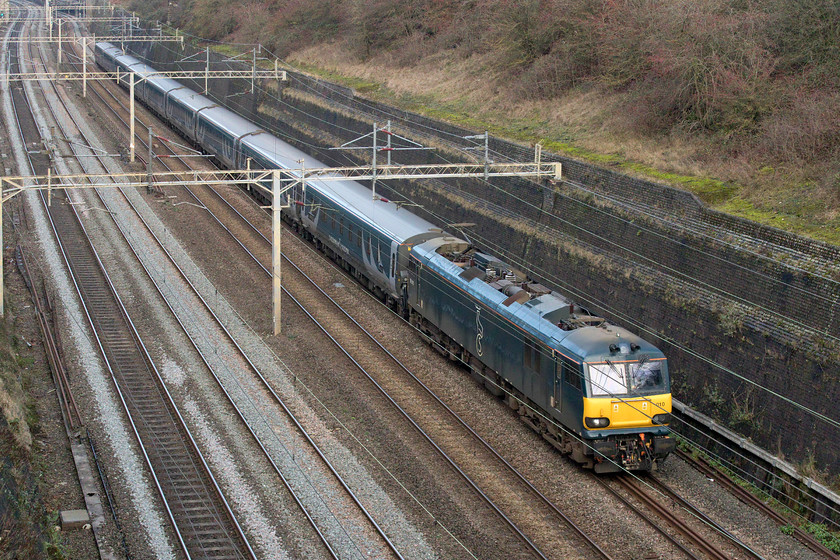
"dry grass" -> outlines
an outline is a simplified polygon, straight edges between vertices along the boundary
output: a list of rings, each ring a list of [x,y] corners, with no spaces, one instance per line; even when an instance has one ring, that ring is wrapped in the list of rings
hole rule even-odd
[[[509,85],[490,52],[461,58],[440,52],[418,60],[414,66],[403,66],[393,52],[382,53],[363,61],[340,43],[322,43],[291,53],[288,60],[334,79],[361,80],[366,84],[363,95],[473,128],[487,127],[492,133],[521,141],[542,141],[551,149],[599,164],[617,165],[629,172],[693,191],[695,179],[711,182],[694,192],[721,210],[834,243],[840,242],[840,178],[832,185],[829,169],[821,169],[819,163],[786,166],[765,158],[763,149],[733,151],[714,136],[677,130],[666,133],[653,133],[635,125],[637,116],[626,94],[596,88],[573,88],[553,99],[520,99]],[[709,186],[726,185],[724,195],[707,197]],[[793,132],[779,129],[774,134],[788,138]],[[827,177],[817,181],[811,177]]]
[[[445,0],[372,0],[368,2],[285,0],[268,3],[231,4],[215,0],[197,0],[184,10],[182,23],[197,34],[211,39],[260,42],[291,61],[327,78],[355,88],[360,94],[432,117],[521,142],[543,142],[545,149],[684,188],[721,210],[834,243],[840,243],[840,97],[838,93],[836,3],[831,0],[740,2],[733,0],[592,3],[579,0],[487,0],[477,4]],[[149,16],[168,9],[164,2],[125,0]]]

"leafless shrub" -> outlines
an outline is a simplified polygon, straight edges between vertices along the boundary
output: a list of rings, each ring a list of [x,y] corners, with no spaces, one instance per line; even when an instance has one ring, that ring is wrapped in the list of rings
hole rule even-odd
[[[762,147],[766,153],[773,153],[785,162],[810,161],[822,158],[840,155],[840,94],[821,91],[804,91],[800,90],[793,95],[789,104],[765,122],[762,128]]]

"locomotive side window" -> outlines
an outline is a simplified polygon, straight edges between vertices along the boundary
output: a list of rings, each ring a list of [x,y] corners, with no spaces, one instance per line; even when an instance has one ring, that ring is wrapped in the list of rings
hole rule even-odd
[[[314,220],[316,212],[316,205],[314,197],[310,194],[305,193],[304,198],[304,206],[306,210],[308,218],[311,220]]]
[[[541,371],[541,352],[536,342],[526,341],[523,353],[523,365],[528,368],[537,371]]]
[[[580,391],[582,386],[581,380],[582,374],[580,366],[573,362],[564,358],[563,361],[563,367],[565,374],[565,379],[568,385]]]

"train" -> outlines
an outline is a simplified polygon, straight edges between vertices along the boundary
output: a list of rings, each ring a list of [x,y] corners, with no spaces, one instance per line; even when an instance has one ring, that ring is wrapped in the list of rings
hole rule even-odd
[[[561,452],[598,473],[656,469],[676,447],[669,428],[671,413],[670,378],[666,356],[656,347],[630,331],[609,322],[474,245],[382,197],[373,197],[370,188],[356,181],[311,179],[287,192],[283,219],[409,322],[444,356],[467,365],[473,377],[517,412],[521,419]],[[328,167],[216,102],[171,79],[155,75],[154,68],[107,42],[95,44],[95,61],[105,71],[118,72],[120,85],[128,87],[129,73],[137,74],[135,96],[194,145],[230,169],[258,168],[281,169],[293,175],[295,169]],[[270,189],[253,189],[251,194],[270,205]]]

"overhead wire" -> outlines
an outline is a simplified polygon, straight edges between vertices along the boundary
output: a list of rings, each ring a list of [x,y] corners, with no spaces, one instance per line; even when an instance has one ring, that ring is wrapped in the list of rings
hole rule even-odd
[[[736,373],[732,370],[696,352],[687,350],[689,349],[681,344],[677,344],[675,340],[669,337],[662,335],[653,329],[647,329],[646,327],[645,331],[650,332],[665,342],[676,345],[693,356],[701,359],[712,365],[716,366],[723,371],[735,376],[737,378],[742,381],[753,385],[777,397],[782,399],[808,413],[814,415],[818,418],[831,424],[836,427],[840,427],[840,425],[837,421],[819,413],[781,394],[761,385],[756,382],[749,379]],[[442,223],[446,223],[446,221],[443,217],[435,215],[436,219]],[[610,243],[610,241],[605,239],[601,236],[592,233],[587,230],[583,230]],[[530,204],[528,202],[521,199],[522,198],[514,197],[526,204]],[[603,302],[599,302],[599,306],[604,307]],[[321,149],[310,144],[309,146],[317,149]],[[489,243],[491,241],[484,239],[485,243]],[[307,112],[301,111],[305,114],[311,117]],[[491,184],[491,187],[498,188],[497,186]],[[556,280],[560,279],[555,277],[557,276],[551,275]],[[633,251],[629,251],[633,254],[639,255]],[[690,279],[692,278],[687,275],[683,275]],[[580,228],[574,224],[570,224],[576,227]],[[562,218],[557,218],[562,221]],[[289,137],[289,135],[284,136]]]
[[[383,113],[395,119],[405,122],[405,126],[412,128],[421,127],[428,128],[436,133],[448,135],[462,141],[464,140],[463,136],[413,121],[406,120],[404,116],[398,113],[389,112],[381,106],[374,106],[366,102],[363,98],[347,96],[341,89],[333,88],[332,91],[351,100],[355,104],[366,106],[373,111]],[[713,237],[703,232],[692,230],[697,234],[706,238],[715,243],[723,244],[731,248],[748,253],[758,258],[771,261],[775,264],[796,270],[819,278],[834,284],[840,284],[837,280],[811,272],[787,262],[783,262],[755,251]],[[673,239],[644,227],[645,231],[704,254],[708,256],[762,276],[772,281],[785,284],[810,295],[827,299],[820,295],[800,287],[791,285],[786,282],[725,259],[719,256],[688,245],[684,242]],[[644,213],[651,218],[666,222],[673,227],[680,227],[675,223],[649,213]],[[585,203],[584,201],[576,201],[596,211],[607,213],[603,210]],[[510,159],[509,157],[495,150],[489,151],[496,156]],[[587,189],[586,191],[606,199],[606,195]],[[627,223],[631,222],[610,214],[611,219],[619,219]],[[578,183],[567,181],[577,187],[582,186]],[[305,82],[298,80],[303,85],[312,90]],[[328,89],[331,84],[321,81]],[[341,105],[348,110],[353,108],[347,105]],[[638,223],[633,225],[638,227]]]
[[[641,330],[650,334],[663,341],[676,347],[690,355],[699,359],[746,383],[762,390],[831,425],[836,428],[840,428],[840,420],[833,419],[752,380],[713,360],[691,349],[674,339],[618,310],[611,305],[598,298],[584,292],[548,271],[532,264],[523,261],[500,245],[485,237],[475,234],[475,238],[502,256],[511,260],[516,266],[520,266],[526,271],[538,278],[544,278],[552,280],[567,289],[574,296],[593,303],[615,316]],[[439,223],[447,223],[444,218],[421,206],[423,210],[434,216]]]
[[[768,392],[775,396],[784,400],[788,400],[789,404],[793,404],[802,410],[809,413],[814,415],[822,420],[834,425],[837,426],[838,422],[807,407],[799,403],[782,395],[747,378],[736,373],[730,369],[717,363],[712,360],[693,351],[689,351],[689,353],[689,354],[702,359],[711,365],[717,367],[725,372],[729,373],[737,378],[743,382],[748,382],[746,383],[752,384],[759,388]],[[651,329],[645,328],[644,331],[649,332],[658,338],[670,344],[676,345],[685,351],[689,350],[686,347],[678,343],[673,339],[669,337],[663,335],[652,328]],[[614,243],[607,240],[601,236],[588,231],[575,224],[569,224],[587,233],[610,243]],[[539,208],[518,197],[514,197],[522,202],[531,206],[543,212],[546,212]],[[446,221],[443,217],[435,215],[436,219],[443,223],[446,223]],[[321,148],[317,146],[310,144],[304,143],[302,144],[307,145],[312,148],[320,150]],[[302,110],[299,110],[304,114],[311,118],[317,118]],[[643,258],[647,258],[634,252],[628,250],[631,254],[635,254]],[[564,221],[563,219],[556,216],[552,214],[549,215],[560,220]],[[268,127],[274,132],[278,132],[275,127]],[[550,275],[554,280],[560,280],[554,275]],[[489,184],[493,188],[500,189],[495,185]],[[288,138],[291,138],[291,136],[287,134],[282,135]],[[602,308],[604,307],[603,302],[599,302],[599,304]],[[683,274],[683,275],[691,280],[691,277]],[[490,243],[490,241],[485,239],[485,243]],[[677,271],[673,271],[678,274],[682,274]],[[610,310],[609,305],[605,309]],[[272,96],[274,99],[278,99],[276,97]],[[526,218],[520,214],[517,215]],[[216,101],[220,101],[217,97]],[[586,294],[583,294],[585,298],[586,298]],[[638,326],[640,324],[633,323]],[[169,47],[164,46],[165,49]],[[323,121],[324,123],[323,119],[317,119]],[[343,129],[348,131],[350,129]],[[624,249],[623,247],[619,246],[620,248]],[[530,270],[528,267],[526,270]],[[282,102],[287,104],[286,102]],[[501,249],[500,247],[497,249]]]
[[[666,342],[673,344],[675,343],[675,341],[666,336],[662,335],[654,330],[649,330],[651,329],[644,328],[643,330],[649,332],[658,338]],[[709,364],[710,362],[710,365],[715,365],[721,368],[720,364],[717,364],[707,359],[706,359]],[[320,149],[320,147],[309,144],[303,143],[304,144],[316,149]],[[304,111],[301,111],[305,114],[306,114],[311,118],[313,118],[313,116],[309,114]],[[439,217],[440,221],[444,222],[446,221],[441,218],[443,217]],[[742,378],[741,378],[742,381],[749,381],[747,382],[751,381],[746,379]],[[785,397],[781,395],[775,394],[780,397],[784,399]],[[790,402],[793,404],[798,404],[791,400]],[[770,390],[765,388],[764,388],[759,385],[758,386],[763,389]],[[811,410],[810,409],[804,408],[804,410],[809,411]],[[597,302],[600,304],[603,306],[603,302]],[[705,357],[697,355],[699,356],[696,357],[700,357],[705,359]],[[342,92],[339,90],[334,90],[340,93]],[[682,350],[687,350],[687,349],[683,347]],[[728,371],[733,374],[735,373],[730,371],[732,370]],[[349,129],[345,129],[343,130],[348,130],[349,132]],[[287,138],[290,135],[286,135]],[[586,294],[582,294],[585,296],[586,298]],[[484,241],[488,241],[490,240],[486,240]],[[738,377],[736,373],[736,377]],[[831,419],[827,420],[831,421]],[[273,98],[277,99],[276,97]],[[356,131],[351,131],[354,132]],[[727,368],[722,368],[725,369]]]
[[[302,144],[320,150],[322,149],[318,146],[312,145],[313,144],[308,144],[304,142],[299,142]],[[664,339],[656,333],[651,333],[658,337],[659,338],[664,340],[666,339]],[[285,136],[291,138],[291,136],[287,135]],[[444,221],[445,223],[445,219],[440,221]],[[350,129],[346,129],[344,130],[348,130]],[[264,89],[263,91],[265,91]],[[646,328],[645,330],[647,330]]]
[[[778,278],[727,259],[715,254],[690,245],[683,241],[674,239],[636,222],[621,217],[578,199],[572,199],[575,203],[583,205],[592,210],[605,215],[614,220],[618,220],[657,237],[733,266],[747,272],[755,274],[771,282],[781,284],[818,299],[822,299],[829,305],[837,305],[837,298],[831,298]],[[790,268],[817,277],[835,284],[840,284],[836,280],[806,271],[789,263],[783,263],[761,254],[712,237],[702,232],[691,230],[713,242],[723,244],[737,250],[741,250],[763,259],[769,260],[776,264]],[[669,270],[720,292],[729,297],[736,298],[749,304],[757,305],[766,311],[784,317],[786,317],[765,306],[735,295],[725,290],[710,285],[687,274],[669,267],[664,267]],[[536,210],[553,218],[558,219],[591,235],[598,235],[561,218],[539,207],[532,205]],[[649,218],[664,221],[673,227],[677,227],[677,225],[662,218],[640,210],[640,213],[645,213]],[[288,103],[266,90],[261,90],[275,100],[288,105]],[[307,112],[299,110],[310,118],[335,126]],[[353,96],[353,102],[365,105],[364,101]],[[403,116],[391,113],[391,117],[405,121]],[[411,128],[416,127],[418,123],[411,121],[406,124]],[[493,188],[500,189],[498,186],[481,179],[486,184],[490,184]],[[576,187],[583,187],[579,183],[566,181]],[[381,111],[380,107],[373,107],[368,105],[372,110]],[[618,244],[614,244],[623,250],[632,251]],[[301,85],[308,86],[304,81],[298,80]],[[654,263],[658,263],[654,259],[644,258]],[[352,108],[346,105],[341,105],[350,111]],[[499,152],[492,151],[495,155],[502,156]],[[809,328],[806,324],[798,323],[805,328]],[[556,193],[567,199],[570,199],[561,193]],[[838,338],[825,332],[825,334],[833,338]],[[347,131],[354,132],[342,127],[337,127]],[[333,90],[338,93],[343,94],[340,90]],[[443,159],[447,161],[444,157],[438,154]],[[458,138],[463,140],[463,136]]]

